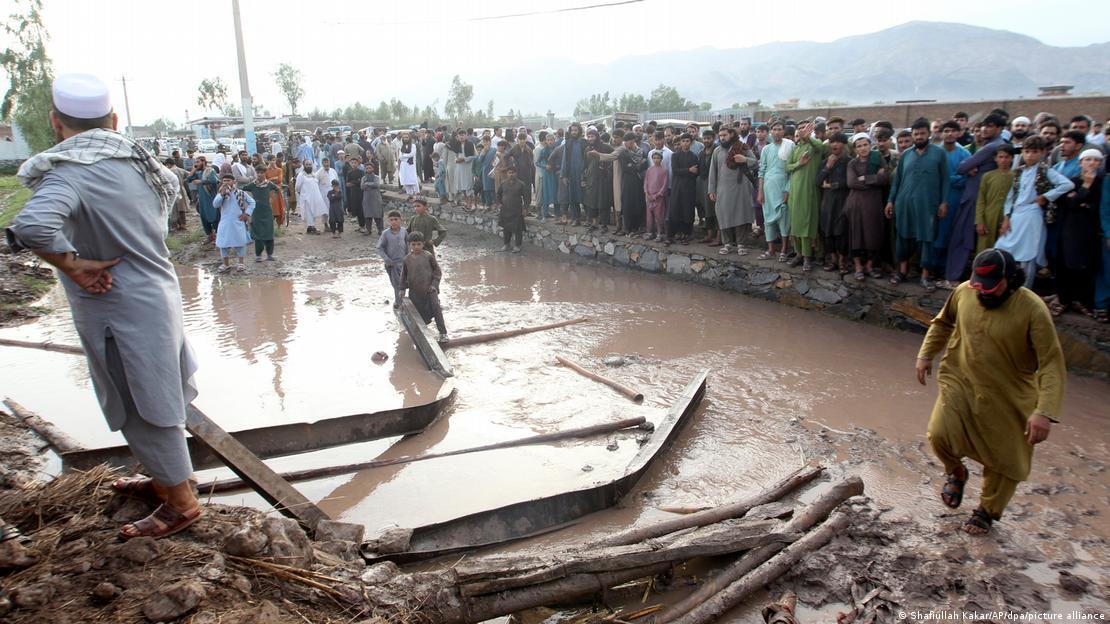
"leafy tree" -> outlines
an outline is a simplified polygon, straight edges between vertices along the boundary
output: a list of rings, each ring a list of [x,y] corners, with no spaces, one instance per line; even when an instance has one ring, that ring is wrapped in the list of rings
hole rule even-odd
[[[366,106],[357,101],[356,103],[347,107],[343,112],[342,119],[351,121],[358,120],[370,120],[374,113]]]
[[[227,90],[227,86],[221,78],[217,77],[213,79],[203,79],[198,86],[198,91],[197,104],[206,110],[216,109],[226,111],[229,107]]]
[[[602,94],[593,94],[586,98],[579,100],[574,111],[574,116],[587,115],[592,115],[596,116],[609,114],[615,111],[616,102],[610,102],[609,92],[607,91]]]
[[[298,101],[304,96],[304,91],[301,85],[303,79],[301,71],[290,64],[286,63],[280,63],[273,75],[279,88],[282,92],[290,108],[291,114],[296,114]]]
[[[712,110],[712,104],[713,103],[705,101],[707,102],[702,102],[698,105],[698,109],[702,111],[708,111]]]
[[[459,75],[455,75],[452,80],[452,83],[444,109],[447,116],[456,119],[467,119],[471,114],[470,103],[473,97],[473,86],[462,82]]]
[[[221,111],[225,116],[230,117],[238,117],[242,115],[241,107],[233,103],[225,102],[222,106]]]
[[[661,84],[652,91],[647,102],[648,106],[647,110],[654,112],[684,111],[693,108],[698,108],[697,104],[686,99],[680,95],[676,88]]]
[[[391,118],[391,110],[389,104],[383,100],[382,100],[374,112],[373,119],[381,121],[389,121]]]
[[[406,105],[395,98],[392,98],[389,105],[390,115],[388,118],[399,121],[403,120],[408,118],[410,112]]]
[[[493,119],[494,115],[494,100],[491,99],[487,104],[486,113],[487,118]]]
[[[616,110],[624,112],[640,112],[648,110],[648,100],[641,95],[625,93],[617,101]]]
[[[169,119],[164,117],[161,117],[150,124],[150,127],[156,135],[160,135],[177,130],[178,127],[176,123]]]
[[[48,35],[42,20],[42,0],[27,0],[19,4],[26,4],[26,14],[13,13],[3,25],[3,31],[10,43],[0,54],[0,65],[9,77],[9,87],[0,103],[0,118],[14,121],[24,136],[32,151],[39,152],[53,145],[55,138],[49,120],[49,113],[52,108],[52,91],[53,74],[51,59],[46,55],[45,45]]]

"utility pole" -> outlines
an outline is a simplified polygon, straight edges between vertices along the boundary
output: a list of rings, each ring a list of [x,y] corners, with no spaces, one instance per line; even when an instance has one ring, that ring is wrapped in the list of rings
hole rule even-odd
[[[121,76],[121,78],[125,99],[125,109],[127,120],[126,135],[133,137],[132,122],[129,104],[128,92],[127,89],[125,76]]]
[[[243,117],[246,149],[249,154],[253,154],[257,152],[253,118],[253,107],[249,87],[240,15],[239,0],[232,0],[233,16],[241,93],[241,102]]]

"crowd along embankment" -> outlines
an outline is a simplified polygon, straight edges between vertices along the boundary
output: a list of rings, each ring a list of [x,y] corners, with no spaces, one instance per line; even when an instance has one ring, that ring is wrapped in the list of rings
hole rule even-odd
[[[699,244],[669,245],[634,237],[591,231],[583,226],[561,225],[551,220],[543,222],[528,216],[523,241],[536,247],[559,252],[577,262],[597,262],[655,274],[784,304],[896,329],[924,333],[929,319],[939,311],[949,294],[944,290],[928,293],[916,283],[906,282],[894,288],[885,278],[857,283],[852,274],[845,275],[819,270],[807,273],[774,260],[759,260],[757,256],[765,245],[762,239],[747,239],[748,256],[720,255],[718,249]],[[1110,379],[1110,326],[1068,313],[1057,319],[1057,328],[1069,370]],[[501,234],[496,212],[467,212],[460,207],[436,204],[432,197],[432,210],[450,227],[455,224],[494,234]],[[388,208],[412,212],[404,196],[395,192],[385,192]]]

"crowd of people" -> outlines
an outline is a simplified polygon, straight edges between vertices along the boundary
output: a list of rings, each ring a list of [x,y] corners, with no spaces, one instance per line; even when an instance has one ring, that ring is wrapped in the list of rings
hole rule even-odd
[[[1070,310],[1106,321],[1110,300],[1110,193],[1103,193],[1107,136],[1088,116],[1076,116],[1065,123],[1045,112],[1031,119],[996,109],[972,125],[966,112],[947,120],[919,119],[906,129],[881,120],[776,117],[755,127],[747,117],[679,127],[621,122],[554,129],[498,128],[481,131],[446,126],[389,132],[379,128],[335,136],[319,131],[292,138],[291,147],[273,154],[217,154],[214,161],[175,152],[167,161],[189,191],[171,225],[181,228],[191,200],[205,231],[226,256],[246,255],[239,238],[215,240],[222,221],[246,220],[257,261],[273,259],[273,229],[298,213],[308,233],[341,236],[345,219],[357,220],[359,234],[383,233],[382,191],[390,185],[414,199],[424,184],[434,184],[440,201],[469,210],[498,211],[506,251],[519,252],[526,217],[671,244],[706,243],[722,254],[748,255],[752,236],[763,241],[760,260],[776,260],[809,272],[819,268],[861,281],[886,278],[895,286],[913,277],[925,290],[950,289],[968,275],[975,252],[994,247],[1009,251],[1025,270],[1026,285],[1043,294],[1054,315]],[[215,199],[237,189],[252,199],[232,202],[241,210],[220,209]]]

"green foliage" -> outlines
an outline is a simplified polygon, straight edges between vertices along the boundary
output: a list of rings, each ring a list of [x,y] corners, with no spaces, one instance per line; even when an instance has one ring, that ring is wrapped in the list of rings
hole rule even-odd
[[[217,77],[213,79],[203,79],[198,87],[198,91],[197,104],[206,110],[216,109],[226,111],[229,105],[227,101],[228,97],[227,90],[227,86],[221,78]]]
[[[595,116],[600,116],[616,112],[616,101],[610,101],[610,96],[608,91],[600,94],[593,94],[586,98],[579,100],[574,110],[574,116],[581,116],[586,115]]]
[[[177,130],[178,127],[176,123],[165,117],[163,117],[156,120],[149,125],[156,135],[165,134]]]
[[[614,109],[622,112],[640,112],[649,110],[647,100],[643,95],[625,93],[621,95]]]
[[[290,64],[286,63],[280,63],[273,75],[279,88],[283,94],[290,108],[291,114],[296,114],[298,101],[304,96],[304,91],[301,85],[303,79],[301,71]]]
[[[42,0],[20,0],[16,7],[23,7],[25,12],[11,14],[1,27],[10,44],[0,54],[0,66],[9,77],[9,86],[0,103],[0,119],[13,121],[19,128],[32,151],[39,152],[54,144],[55,140],[49,120],[49,113],[52,107],[51,87],[53,79],[52,63],[46,52],[45,45],[48,35],[42,20]]]
[[[11,224],[15,217],[20,211],[30,196],[30,190],[20,184],[15,176],[2,176],[0,180],[0,228],[4,228]]]
[[[473,86],[462,82],[459,75],[455,75],[452,80],[452,83],[445,106],[445,113],[450,118],[463,120],[468,119],[471,115],[470,103],[473,98]]]
[[[681,111],[698,108],[697,104],[684,98],[680,95],[675,87],[660,84],[659,86],[653,89],[648,100],[648,111],[653,112]]]

